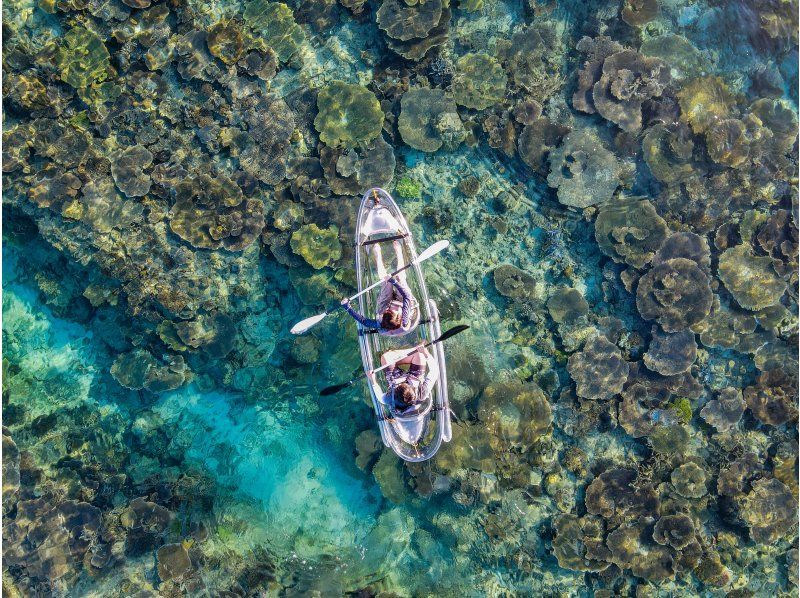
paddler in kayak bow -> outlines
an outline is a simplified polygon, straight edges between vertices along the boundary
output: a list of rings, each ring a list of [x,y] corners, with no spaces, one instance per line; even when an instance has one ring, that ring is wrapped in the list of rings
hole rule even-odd
[[[415,306],[415,299],[407,283],[405,270],[395,277],[388,276],[383,261],[380,245],[374,244],[371,249],[375,259],[376,272],[383,280],[376,304],[377,318],[372,320],[355,311],[349,304],[349,298],[342,299],[341,304],[348,313],[365,328],[376,330],[380,334],[390,336],[397,336],[409,333],[416,324],[412,321],[411,314]],[[400,241],[394,241],[393,245],[397,261],[396,269],[402,269],[405,265],[402,248]]]

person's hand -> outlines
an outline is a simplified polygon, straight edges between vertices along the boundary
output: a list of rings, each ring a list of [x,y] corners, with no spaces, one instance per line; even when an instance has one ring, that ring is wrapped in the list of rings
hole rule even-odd
[[[425,347],[425,343],[424,341],[419,343],[416,347],[416,351],[425,354],[427,353],[427,348]]]
[[[387,275],[383,277],[382,281],[384,282],[388,282],[393,278],[391,274],[387,274]]]
[[[375,374],[374,370],[369,370],[366,375],[369,380],[374,382],[375,380]]]
[[[340,302],[342,306],[346,306],[349,305],[349,298],[345,297]]]

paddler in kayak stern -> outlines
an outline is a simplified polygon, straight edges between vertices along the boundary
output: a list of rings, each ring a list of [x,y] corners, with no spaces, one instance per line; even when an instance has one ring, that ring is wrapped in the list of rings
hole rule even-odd
[[[424,343],[420,343],[413,354],[406,355],[410,348],[386,351],[381,357],[381,365],[386,366],[385,375],[388,385],[388,391],[383,395],[372,371],[367,374],[375,392],[375,396],[382,396],[381,402],[392,407],[397,414],[402,415],[414,410],[418,405],[423,405],[429,400],[432,389],[439,377],[439,369],[437,361],[428,350]],[[408,366],[407,370],[399,366]]]
[[[411,315],[415,302],[413,295],[407,283],[405,272],[401,272],[396,278],[388,276],[384,265],[380,246],[376,244],[371,248],[375,258],[377,275],[383,279],[376,305],[377,319],[370,319],[357,312],[350,306],[347,297],[340,302],[347,312],[365,328],[374,329],[380,334],[391,336],[397,336],[409,333],[413,327]],[[405,266],[401,244],[395,240],[393,244],[397,260],[397,270]]]

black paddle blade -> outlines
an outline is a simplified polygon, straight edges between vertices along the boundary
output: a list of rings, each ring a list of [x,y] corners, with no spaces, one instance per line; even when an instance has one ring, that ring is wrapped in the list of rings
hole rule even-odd
[[[457,325],[449,329],[443,333],[436,339],[429,344],[432,344],[443,341],[464,331],[470,328],[470,326],[461,324],[463,325]]]
[[[327,387],[323,389],[319,392],[319,396],[327,396],[335,394],[349,386],[353,382],[346,382],[348,383],[339,384]]]

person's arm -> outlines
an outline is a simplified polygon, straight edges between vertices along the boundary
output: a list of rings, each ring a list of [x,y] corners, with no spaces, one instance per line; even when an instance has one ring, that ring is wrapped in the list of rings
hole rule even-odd
[[[427,372],[420,389],[420,396],[425,397],[439,378],[440,374],[438,360],[428,351],[427,347],[421,346],[420,351],[425,357],[425,361],[427,368]]]
[[[401,325],[403,328],[407,328],[409,323],[411,300],[410,293],[394,278],[389,278],[390,282],[402,297]]]
[[[380,328],[380,324],[375,320],[367,318],[355,311],[349,304],[348,299],[343,299],[341,303],[345,310],[358,322],[363,326],[367,328]]]

